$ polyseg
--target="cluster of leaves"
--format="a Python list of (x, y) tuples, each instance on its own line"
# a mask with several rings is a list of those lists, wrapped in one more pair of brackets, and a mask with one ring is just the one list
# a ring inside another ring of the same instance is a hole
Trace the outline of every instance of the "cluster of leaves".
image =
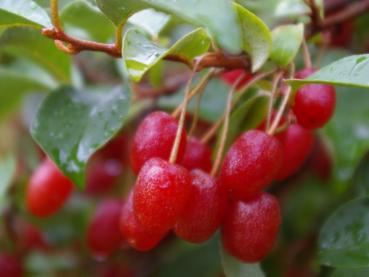
[[(66, 33), (80, 38), (107, 43), (114, 41), (115, 29), (125, 23), (122, 41), (122, 58), (115, 63), (100, 54), (83, 53), (75, 59), (57, 49), (51, 39), (41, 36), (41, 28), (52, 28), (49, 12), (49, 1), (37, 0), (0, 0), (0, 108), (1, 134), (15, 127), (6, 124), (21, 108), (23, 122), (31, 131), (33, 138), (66, 175), (80, 188), (84, 188), (86, 167), (91, 156), (124, 128), (129, 128), (140, 113), (153, 105), (144, 101), (131, 101), (134, 96), (129, 81), (140, 82), (159, 88), (171, 72), (182, 74), (186, 70), (179, 64), (166, 63), (167, 57), (174, 57), (187, 65), (193, 65), (198, 58), (210, 51), (218, 48), (230, 54), (246, 53), (250, 60), (252, 72), (264, 72), (276, 67), (285, 68), (293, 61), (300, 62), (299, 54), (310, 9), (302, 0), (265, 1), (191, 0), (60, 0), (60, 17)], [(292, 243), (289, 237), (307, 237), (333, 208), (350, 199), (354, 199), (339, 207), (324, 224), (319, 238), (317, 259), (320, 265), (336, 268), (362, 267), (357, 274), (366, 274), (369, 270), (368, 197), (367, 170), (368, 160), (365, 156), (369, 149), (369, 120), (368, 93), (369, 54), (354, 55), (347, 49), (341, 52), (328, 50), (322, 59), (323, 68), (305, 80), (286, 80), (295, 89), (307, 83), (325, 83), (339, 86), (336, 115), (319, 134), (329, 145), (334, 160), (333, 177), (323, 186), (315, 178), (289, 181), (302, 183), (289, 194), (284, 213), (286, 226), (283, 230), (281, 243)], [(218, 244), (214, 240), (203, 246), (176, 245), (174, 259), (167, 262), (169, 266), (158, 272), (158, 276), (172, 276), (185, 266), (196, 276), (211, 276), (220, 270), (219, 256), (214, 256)], [(257, 84), (231, 113), (228, 140), (232, 141), (240, 132), (256, 127), (267, 113), (268, 97), (264, 92), (270, 90), (270, 81)], [(199, 112), (200, 119), (206, 122), (216, 122), (222, 115), (229, 86), (214, 78), (209, 83), (203, 95)], [(10, 200), (5, 195), (15, 171), (15, 153), (0, 159), (0, 210)], [(224, 270), (228, 276), (263, 275), (259, 265), (242, 264), (221, 252)], [(44, 223), (60, 244), (73, 237), (80, 236), (82, 226), (63, 227), (53, 221)], [(62, 257), (55, 255), (53, 263), (48, 264), (46, 257), (33, 256), (28, 264), (37, 264), (47, 272), (52, 267), (73, 268), (73, 258), (63, 262)], [(62, 216), (70, 223), (77, 217), (86, 222), (86, 212), (81, 215), (75, 210), (88, 210), (92, 203), (78, 198), (79, 206), (73, 202)], [(157, 107), (170, 110), (178, 106), (184, 97), (180, 88), (177, 94), (157, 99)], [(278, 255), (284, 248), (280, 245), (263, 267), (268, 272), (278, 272)], [(27, 136), (23, 142), (27, 155), (23, 158), (31, 169), (37, 162)], [(319, 54), (313, 42), (322, 38), (312, 37), (311, 49), (314, 58)], [(334, 276), (344, 276), (346, 269), (333, 269)], [(14, 149), (21, 139), (7, 138)], [(196, 111), (195, 102), (190, 102), (189, 113)], [(283, 19), (293, 20), (295, 24), (279, 24)], [(323, 14), (322, 1), (315, 1)], [(19, 207), (24, 210), (24, 206), (19, 199)], [(368, 18), (360, 19), (368, 24)], [(104, 83), (97, 86), (97, 80)], [(357, 45), (364, 43), (358, 39)], [(350, 49), (360, 48), (353, 45)]]

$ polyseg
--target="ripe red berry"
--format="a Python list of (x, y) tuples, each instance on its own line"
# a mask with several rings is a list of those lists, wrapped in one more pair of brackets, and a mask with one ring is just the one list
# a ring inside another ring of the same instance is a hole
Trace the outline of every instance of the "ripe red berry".
[(173, 164), (159, 158), (154, 158), (145, 163), (138, 176), (134, 190), (134, 210), (137, 220), (144, 228), (154, 233), (161, 234), (172, 228), (187, 204), (190, 195), (191, 189), (189, 172), (181, 166)]
[(262, 193), (246, 202), (242, 201), (235, 201), (231, 203), (227, 210), (222, 228), (222, 241), (225, 249), (232, 255), (245, 262), (252, 263), (261, 261), (268, 253), (272, 248), (277, 235), (281, 220), (279, 203), (275, 197), (266, 193)]
[(95, 255), (104, 257), (109, 255), (120, 248), (123, 242), (123, 239), (119, 227), (119, 223), (122, 203), (118, 200), (114, 199), (108, 199), (101, 203), (100, 203), (95, 212), (88, 228), (87, 235), (87, 241), (88, 245), (91, 250)]
[(73, 188), (73, 183), (66, 177), (60, 171), (51, 160), (47, 159), (43, 161), (43, 162), (32, 175), (27, 188), (27, 206), (29, 211), (34, 215), (40, 217), (45, 217), (51, 215), (59, 210), (68, 198)]
[(26, 222), (22, 221), (19, 220), (16, 224), (16, 228), (17, 240), (18, 245), (23, 252), (27, 252), (32, 250), (35, 249), (44, 250), (48, 248), (48, 244), (40, 230), (34, 226)]
[(220, 75), (221, 79), (225, 81), (227, 84), (232, 85), (233, 85), (242, 74), (246, 74), (245, 75), (239, 82), (239, 83), (236, 88), (239, 89), (243, 87), (245, 85), (252, 79), (252, 75), (244, 70), (242, 69), (237, 69), (233, 70), (224, 72)]
[[(293, 111), (296, 116), (298, 123), (302, 126), (309, 129), (313, 129), (323, 127), (329, 120), (333, 114), (335, 109), (336, 99), (336, 93), (334, 87), (330, 85), (318, 84), (310, 84), (304, 86), (297, 91), (295, 98), (295, 102), (293, 107)], [(314, 72), (314, 69), (306, 69), (301, 71), (296, 74), (296, 78), (304, 79), (312, 73)]]
[[(134, 137), (131, 150), (131, 163), (133, 171), (137, 174), (147, 160), (157, 157), (168, 161), (176, 135), (178, 127), (177, 121), (167, 113), (158, 111), (160, 112), (154, 112), (148, 115), (142, 122), (138, 128)], [(177, 157), (177, 160), (181, 160), (185, 151), (187, 138), (185, 131), (183, 131)]]
[(130, 246), (137, 250), (142, 251), (148, 251), (156, 247), (166, 234), (166, 232), (162, 234), (156, 234), (152, 233), (148, 230), (144, 229), (138, 222), (134, 214), (133, 207), (133, 193), (131, 192), (123, 206), (121, 214), (120, 223), (120, 229), (123, 236)]
[(265, 188), (268, 184), (272, 182), (282, 163), (283, 159), (283, 147), (277, 139), (259, 130), (251, 130), (243, 134), (237, 139), (228, 152), (225, 158), (221, 169), (220, 178), (222, 184), (228, 189), (233, 191), (233, 195), (237, 198), (247, 199), (249, 197)]
[(185, 240), (195, 243), (200, 243), (209, 239), (221, 224), (225, 212), (227, 201), (227, 194), (223, 187), (212, 177), (209, 174), (197, 169), (190, 172), (192, 189), (191, 195), (184, 213), (179, 217), (174, 230), (179, 237)]
[(276, 180), (282, 180), (289, 176), (293, 174), (300, 168), (311, 152), (314, 142), (314, 136), (312, 131), (304, 128), (297, 124), (291, 124), (287, 129), (276, 137), (281, 141), (284, 151), (284, 157), (282, 165), (276, 176)]
[(189, 170), (196, 169), (201, 169), (206, 172), (210, 171), (212, 166), (211, 159), (211, 151), (209, 147), (201, 142), (197, 139), (193, 137), (192, 137), (188, 140), (185, 152), (183, 157), (179, 164), (183, 166)]
[(93, 194), (100, 194), (108, 191), (114, 187), (119, 176), (122, 172), (122, 165), (121, 161), (114, 159), (109, 159), (107, 160), (103, 159), (99, 159), (91, 162), (89, 166), (87, 171), (86, 186), (86, 192)]
[(23, 267), (21, 263), (16, 257), (9, 255), (5, 253), (1, 253), (0, 256), (0, 277), (21, 277), (23, 274)]

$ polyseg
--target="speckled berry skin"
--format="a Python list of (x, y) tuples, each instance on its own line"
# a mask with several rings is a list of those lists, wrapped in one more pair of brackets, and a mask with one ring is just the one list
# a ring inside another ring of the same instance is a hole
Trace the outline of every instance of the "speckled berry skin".
[(160, 241), (164, 238), (167, 232), (160, 234), (156, 234), (152, 233), (148, 230), (144, 229), (138, 222), (134, 214), (133, 207), (133, 193), (131, 192), (128, 196), (124, 204), (121, 212), (120, 223), (120, 229), (123, 236), (126, 242), (133, 248), (139, 251), (149, 251), (158, 245)]
[(1, 253), (0, 256), (0, 277), (19, 277), (23, 276), (23, 267), (20, 261), (15, 257), (5, 253)]
[[(135, 134), (131, 147), (131, 164), (133, 171), (137, 174), (147, 160), (157, 157), (168, 161), (175, 138), (178, 127), (176, 119), (164, 112), (159, 111), (151, 113), (147, 116), (145, 118), (139, 126)], [(177, 160), (181, 160), (185, 151), (187, 139), (186, 131), (183, 131), (177, 157)]]
[(96, 209), (87, 231), (87, 242), (90, 249), (94, 255), (101, 256), (108, 256), (120, 248), (123, 242), (123, 239), (120, 231), (119, 224), (121, 208), (122, 204), (120, 200), (114, 199), (109, 199), (100, 203)]
[(223, 219), (227, 203), (227, 194), (224, 188), (211, 176), (201, 170), (196, 169), (190, 173), (192, 190), (189, 202), (184, 212), (180, 217), (175, 226), (174, 230), (177, 236), (190, 242), (197, 243), (203, 242), (209, 239), (219, 227)]
[(297, 172), (306, 160), (311, 152), (314, 144), (314, 135), (312, 131), (301, 126), (297, 124), (292, 124), (283, 132), (277, 135), (277, 138), (280, 140), (284, 150), (284, 157), (282, 165), (276, 176), (276, 180), (282, 180), (288, 177)]
[(233, 70), (224, 72), (220, 75), (221, 79), (225, 81), (228, 85), (232, 86), (242, 74), (246, 74), (245, 75), (239, 82), (239, 83), (236, 88), (239, 89), (243, 87), (245, 85), (252, 79), (252, 75), (244, 70), (242, 69), (237, 69)]
[(187, 204), (190, 196), (191, 189), (189, 172), (181, 166), (173, 164), (159, 158), (154, 158), (145, 163), (139, 174), (133, 191), (134, 193), (133, 198), (134, 212), (139, 223), (146, 229), (154, 233), (161, 234), (174, 227), (175, 223)]
[(67, 177), (66, 178), (50, 159), (45, 159), (42, 163), (31, 176), (27, 189), (26, 197), (27, 207), (32, 214), (38, 217), (44, 217), (49, 216), (57, 212), (63, 205), (69, 197), (73, 189), (73, 184)]
[[(314, 129), (323, 127), (329, 120), (332, 116), (334, 112), (336, 103), (336, 94), (335, 89), (332, 85), (318, 84), (311, 84), (302, 86), (296, 93), (295, 102), (292, 108), (295, 115), (299, 124), (304, 127), (310, 129)], [(297, 72), (295, 77), (298, 79), (304, 79), (314, 72), (314, 69), (309, 68), (301, 71)]]
[(245, 202), (241, 200), (232, 202), (229, 206), (227, 210), (222, 228), (221, 235), (224, 248), (233, 256), (247, 263), (255, 263), (261, 261), (273, 247), (281, 221), (279, 202), (273, 196), (266, 193), (262, 193)]
[(209, 147), (201, 142), (197, 139), (193, 137), (191, 137), (187, 142), (187, 144), (185, 152), (183, 157), (179, 164), (188, 169), (188, 170), (199, 169), (200, 169), (206, 172), (210, 172), (212, 166), (211, 157), (211, 151)]
[(241, 135), (235, 142), (227, 153), (222, 166), (220, 176), (220, 181), (227, 189), (231, 190), (234, 197), (242, 199), (246, 199), (265, 188), (269, 184), (272, 182), (283, 161), (283, 148), (280, 142), (274, 137), (270, 136), (264, 132), (259, 130), (251, 130)]

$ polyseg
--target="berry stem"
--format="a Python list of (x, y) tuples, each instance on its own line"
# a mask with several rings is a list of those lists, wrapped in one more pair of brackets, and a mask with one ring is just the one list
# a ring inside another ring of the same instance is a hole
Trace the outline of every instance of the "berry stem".
[(266, 126), (266, 130), (268, 130), (270, 126), (272, 114), (273, 108), (274, 99), (277, 92), (279, 83), (283, 75), (283, 71), (279, 71), (274, 77), (273, 79), (272, 90), (270, 94), (270, 97), (268, 105), (268, 112)]
[(58, 7), (58, 0), (51, 0), (50, 5), (51, 12), (51, 16), (52, 22), (56, 30), (62, 30), (62, 28), (59, 16)]
[[(274, 73), (274, 70), (273, 70), (268, 72), (256, 74), (254, 78), (253, 78), (239, 90), (240, 92), (234, 98), (234, 100), (232, 106), (238, 102), (252, 85), (253, 85), (260, 80), (261, 80), (273, 73)], [(201, 143), (207, 144), (213, 137), (214, 136), (224, 120), (224, 114), (215, 124), (211, 126), (209, 130), (205, 133), (201, 139)]]
[(312, 68), (312, 64), (311, 57), (306, 40), (304, 37), (302, 41), (303, 56), (305, 67), (306, 68)]
[(119, 49), (119, 51), (122, 47), (122, 39), (123, 29), (125, 25), (125, 21), (122, 21), (117, 27), (115, 31), (115, 45), (116, 49)]
[[(280, 120), (284, 111), (286, 107), (292, 91), (292, 87), (290, 86), (289, 85), (285, 94), (281, 104), (279, 108), (276, 116), (271, 126), (267, 132), (269, 135), (273, 135), (278, 127)], [(288, 77), (292, 78), (293, 75), (294, 77), (295, 70), (295, 66), (293, 62), (291, 65), (290, 63), (290, 76)]]
[(233, 84), (231, 88), (228, 93), (226, 107), (225, 112), (223, 116), (224, 120), (223, 128), (221, 136), (220, 144), (217, 150), (216, 158), (211, 171), (211, 176), (214, 177), (217, 173), (219, 169), (221, 162), (226, 142), (229, 126), (229, 121), (230, 115), (232, 108), (232, 103), (233, 95), (235, 91), (241, 80), (245, 77), (245, 73), (242, 73)]

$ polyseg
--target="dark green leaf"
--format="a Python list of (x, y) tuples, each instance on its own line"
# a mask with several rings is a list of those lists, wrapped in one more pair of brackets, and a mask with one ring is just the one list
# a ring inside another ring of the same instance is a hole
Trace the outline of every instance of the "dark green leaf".
[(353, 180), (353, 187), (356, 193), (361, 196), (369, 196), (369, 153), (366, 153), (366, 154), (360, 162), (356, 169)]
[(351, 201), (342, 206), (332, 214), (330, 218), (325, 223), (321, 231), (319, 238), (319, 257), (320, 263), (328, 266), (339, 267), (362, 267), (369, 266), (369, 197), (363, 197)]
[(131, 29), (124, 35), (123, 43), (124, 63), (131, 78), (135, 81), (139, 81), (147, 71), (151, 68), (166, 56), (169, 55), (177, 56), (186, 61), (191, 62), (193, 58), (206, 52), (210, 46), (211, 42), (206, 32), (202, 29), (197, 29), (185, 36), (168, 49), (152, 42), (141, 30), (135, 29)]
[(241, 26), (243, 46), (243, 49), (250, 55), (252, 63), (252, 70), (255, 71), (257, 70), (265, 63), (269, 56), (271, 50), (272, 40), (271, 34), (268, 28), (262, 20), (239, 4), (234, 3), (234, 7), (238, 15)]
[(295, 57), (299, 50), (303, 38), (304, 28), (302, 24), (296, 25), (284, 25), (280, 26), (273, 30), (272, 34), (273, 40), (273, 44), (271, 56), (271, 59), (275, 62), (280, 66), (285, 67), (291, 62), (293, 61)]
[(9, 187), (11, 184), (16, 168), (16, 161), (14, 156), (10, 155), (4, 155), (0, 160), (0, 212), (4, 203), (5, 196)]
[(45, 10), (44, 10), (35, 2), (31, 0), (0, 0), (0, 27), (6, 27), (28, 26), (37, 28), (46, 27), (51, 27), (52, 25), (49, 17)]
[(26, 28), (18, 28), (16, 29), (9, 29), (4, 32), (0, 38), (0, 52), (4, 51), (15, 56), (28, 59), (36, 63), (52, 74), (56, 79), (63, 83), (69, 83), (71, 74), (71, 60), (70, 56), (62, 52), (56, 48), (52, 40), (49, 39), (42, 36), (39, 31)]
[(349, 277), (347, 276), (354, 277), (365, 277), (369, 276), (369, 268), (367, 267), (363, 267), (365, 268), (346, 268), (348, 269), (343, 268), (335, 269), (333, 273), (329, 276), (334, 277)]
[(62, 22), (68, 27), (78, 28), (80, 32), (88, 32), (88, 38), (93, 39), (99, 41), (105, 42), (112, 38), (115, 30), (114, 26), (108, 18), (95, 6), (86, 0), (76, 0), (65, 6), (60, 15)]
[(110, 90), (102, 88), (98, 91), (77, 91), (71, 88), (66, 87), (58, 90), (48, 96), (42, 104), (33, 123), (31, 132), (33, 137), (38, 143), (54, 161), (63, 172), (80, 187), (84, 187), (84, 178), (86, 163), (93, 153), (115, 135), (122, 126), (127, 116), (130, 103), (130, 97), (128, 89), (119, 87)]
[(221, 260), (224, 272), (226, 276), (227, 277), (243, 277), (247, 276), (258, 277), (264, 277), (265, 275), (263, 271), (261, 270), (260, 265), (259, 263), (248, 264), (240, 261), (230, 255), (221, 247), (220, 246)]
[(127, 20), (129, 16), (138, 11), (145, 8), (152, 8), (172, 14), (184, 20), (197, 26), (201, 26), (207, 28), (212, 35), (219, 44), (231, 53), (235, 54), (241, 52), (241, 45), (240, 32), (234, 11), (229, 0), (213, 0), (210, 5), (209, 0), (97, 0), (97, 4), (102, 11), (117, 25), (123, 21)]
[(369, 80), (368, 76), (369, 68), (369, 54), (365, 54), (361, 55), (355, 55), (343, 58), (324, 67), (318, 71), (311, 75), (306, 79), (302, 80), (298, 80), (294, 79), (286, 81), (291, 84), (295, 89), (302, 85), (309, 83), (319, 83), (336, 85), (343, 86), (358, 87), (369, 88)]

